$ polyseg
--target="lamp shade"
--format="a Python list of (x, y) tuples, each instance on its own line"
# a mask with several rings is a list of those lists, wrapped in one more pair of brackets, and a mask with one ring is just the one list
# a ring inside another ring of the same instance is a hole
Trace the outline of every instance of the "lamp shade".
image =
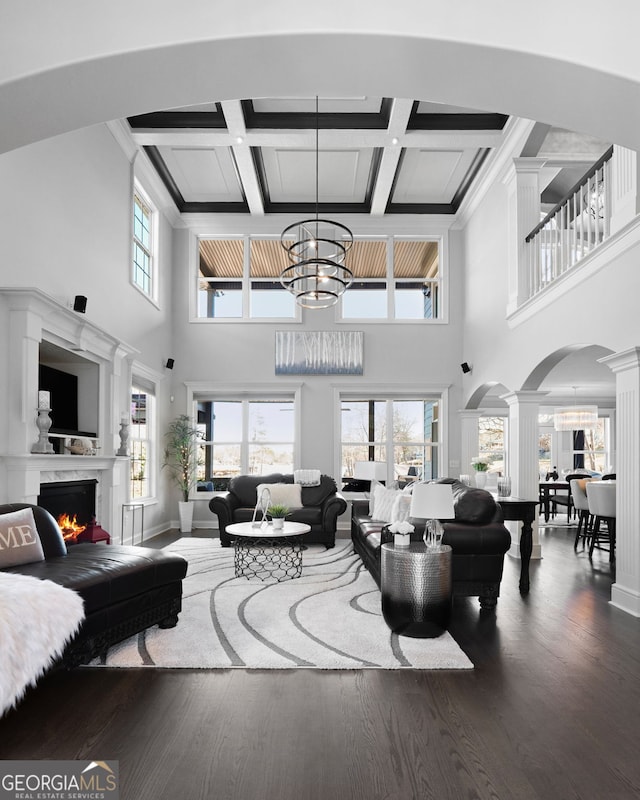
[(359, 480), (380, 481), (386, 481), (387, 477), (387, 466), (386, 462), (367, 461), (361, 461), (354, 464), (354, 478)]
[(452, 488), (450, 484), (420, 483), (414, 485), (410, 509), (410, 516), (419, 519), (453, 519), (455, 515)]

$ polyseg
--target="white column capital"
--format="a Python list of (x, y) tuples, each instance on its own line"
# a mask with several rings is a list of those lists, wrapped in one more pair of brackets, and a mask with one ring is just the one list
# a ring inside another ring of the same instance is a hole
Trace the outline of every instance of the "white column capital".
[(537, 175), (547, 162), (547, 158), (529, 157), (517, 157), (513, 159), (513, 166), (516, 174), (535, 174)]
[(640, 368), (640, 347), (636, 346), (623, 351), (621, 351), (599, 359), (598, 362), (606, 365), (615, 373), (617, 373)]
[(532, 405), (539, 406), (549, 393), (547, 391), (527, 390), (522, 390), (518, 391), (512, 391), (500, 396), (500, 399), (504, 400), (508, 406), (525, 405)]

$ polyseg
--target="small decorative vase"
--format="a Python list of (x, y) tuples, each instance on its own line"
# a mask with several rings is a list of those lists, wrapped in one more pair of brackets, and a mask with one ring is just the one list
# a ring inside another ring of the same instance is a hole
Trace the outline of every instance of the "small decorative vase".
[(280, 517), (274, 517), (272, 520), (274, 530), (283, 530), (284, 518)]
[(486, 471), (475, 471), (475, 482), (476, 488), (484, 489), (486, 485), (487, 477)]

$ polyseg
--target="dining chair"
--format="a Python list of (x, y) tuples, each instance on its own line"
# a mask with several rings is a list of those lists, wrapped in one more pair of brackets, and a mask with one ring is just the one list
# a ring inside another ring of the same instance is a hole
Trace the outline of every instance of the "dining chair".
[[(613, 562), (615, 558), (616, 528), (616, 485), (614, 481), (594, 481), (586, 484), (586, 490), (590, 512), (594, 518), (588, 557), (592, 557), (594, 549), (609, 551), (609, 561)], [(602, 523), (606, 524), (606, 534), (602, 529)]]
[(584, 547), (588, 544), (592, 531), (593, 517), (589, 509), (589, 505), (586, 490), (586, 484), (592, 480), (588, 478), (573, 478), (570, 482), (570, 491), (573, 504), (578, 514), (578, 528), (574, 544), (574, 550), (576, 550), (581, 539)]
[(551, 494), (549, 498), (551, 514), (553, 518), (558, 510), (558, 506), (567, 507), (567, 524), (571, 523), (571, 516), (574, 511), (574, 506), (570, 489), (570, 482), (574, 479), (581, 479), (585, 477), (585, 475), (580, 473), (571, 473), (566, 476), (565, 481), (569, 484), (568, 491), (560, 493)]

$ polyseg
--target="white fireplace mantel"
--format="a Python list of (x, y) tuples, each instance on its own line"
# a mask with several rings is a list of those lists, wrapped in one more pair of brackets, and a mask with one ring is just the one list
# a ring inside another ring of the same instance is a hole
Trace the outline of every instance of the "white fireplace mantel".
[[(123, 414), (129, 414), (132, 362), (138, 351), (104, 331), (81, 315), (35, 288), (0, 288), (0, 371), (5, 377), (6, 391), (0, 394), (0, 502), (37, 503), (41, 483), (94, 478), (98, 481), (96, 500), (97, 521), (118, 540), (122, 505), (128, 501), (129, 458), (117, 457), (119, 424)], [(40, 344), (46, 341), (98, 365), (99, 377), (96, 417), (101, 450), (99, 455), (35, 454), (30, 451), (38, 438), (37, 418), (38, 379)]]

